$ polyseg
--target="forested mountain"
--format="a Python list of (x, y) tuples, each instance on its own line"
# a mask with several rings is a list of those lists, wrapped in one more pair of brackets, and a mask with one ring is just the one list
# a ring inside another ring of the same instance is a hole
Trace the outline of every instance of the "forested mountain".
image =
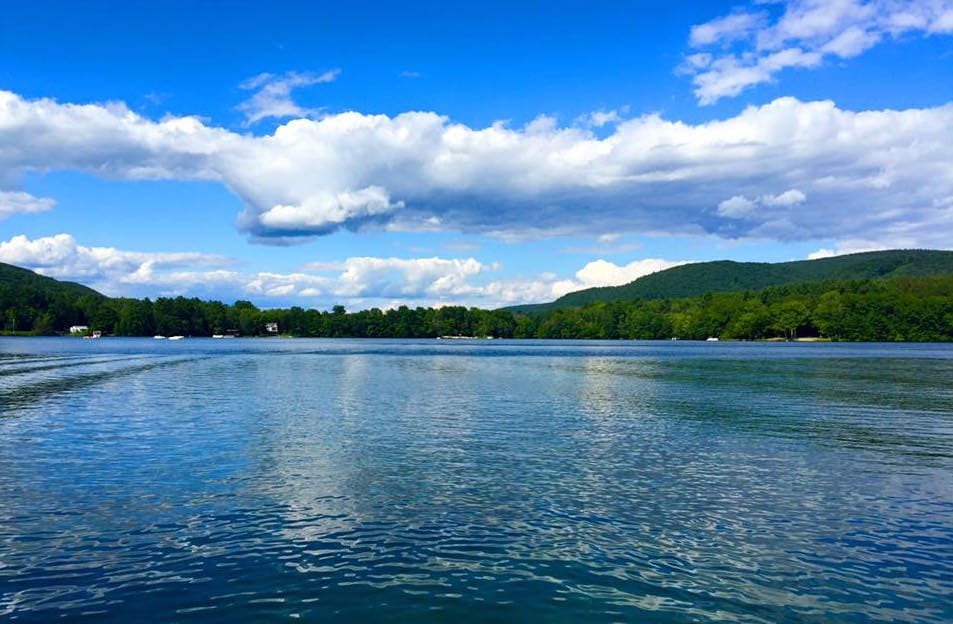
[(518, 315), (518, 331), (542, 338), (705, 339), (709, 337), (745, 340), (815, 337), (847, 341), (953, 341), (953, 274), (929, 277), (897, 277), (882, 279), (798, 283), (771, 287), (758, 291), (711, 293), (696, 297), (673, 299), (640, 299), (632, 301), (601, 302), (539, 314)]
[(762, 263), (723, 261), (706, 262), (683, 265), (648, 275), (622, 286), (592, 288), (570, 293), (550, 303), (508, 307), (511, 311), (525, 313), (543, 313), (561, 309), (583, 306), (595, 302), (629, 301), (639, 299), (670, 299), (699, 296), (708, 293), (747, 291), (788, 284), (842, 280), (862, 280), (901, 276), (929, 276), (953, 273), (953, 251), (919, 250), (889, 250), (851, 254), (820, 259), (779, 263)]
[(149, 299), (109, 298), (81, 285), (57, 282), (8, 265), (0, 265), (0, 313), (6, 333), (54, 334), (66, 332), (71, 325), (86, 325), (107, 335), (150, 336), (154, 334), (196, 336), (229, 333), (251, 336), (263, 334), (267, 323), (277, 322), (281, 333), (295, 336), (431, 338), (444, 335), (513, 338), (638, 339), (760, 339), (810, 337), (855, 341), (953, 341), (953, 270), (938, 276), (902, 275), (906, 271), (927, 271), (926, 263), (894, 265), (900, 275), (867, 279), (812, 281), (688, 297), (648, 297), (623, 301), (603, 301), (534, 314), (462, 307), (373, 309), (349, 313), (340, 305), (327, 312), (300, 308), (261, 310), (246, 300), (230, 304), (185, 297)]
[(26, 331), (44, 334), (68, 327), (78, 319), (85, 319), (101, 307), (107, 297), (90, 288), (73, 282), (59, 281), (16, 266), (0, 263), (0, 329), (8, 331)]
[(41, 275), (30, 270), (0, 262), (0, 288), (11, 289), (27, 288), (36, 293), (42, 293), (47, 296), (67, 295), (77, 297), (87, 295), (101, 298), (105, 296), (86, 286), (72, 282), (62, 281)]

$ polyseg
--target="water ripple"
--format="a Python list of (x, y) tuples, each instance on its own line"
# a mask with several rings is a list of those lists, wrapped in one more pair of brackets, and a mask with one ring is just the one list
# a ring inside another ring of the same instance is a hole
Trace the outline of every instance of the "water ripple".
[(0, 340), (0, 619), (11, 621), (223, 621), (295, 618), (322, 621), (947, 622), (953, 620), (953, 418), (949, 381), (953, 374), (953, 350), (942, 347), (734, 345), (704, 346), (604, 343), (444, 345), (366, 341), (124, 341)]

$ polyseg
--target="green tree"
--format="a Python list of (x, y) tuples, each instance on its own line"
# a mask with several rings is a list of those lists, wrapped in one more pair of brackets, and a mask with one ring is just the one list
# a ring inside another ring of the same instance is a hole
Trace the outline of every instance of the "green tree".
[(831, 338), (838, 338), (841, 332), (844, 312), (844, 307), (840, 291), (827, 291), (821, 295), (814, 309), (812, 317), (814, 323), (817, 327), (822, 335)]
[(773, 319), (773, 326), (777, 329), (783, 332), (785, 337), (789, 339), (797, 339), (797, 330), (808, 322), (809, 318), (808, 310), (806, 306), (802, 301), (796, 300), (788, 300), (771, 307), (771, 315)]

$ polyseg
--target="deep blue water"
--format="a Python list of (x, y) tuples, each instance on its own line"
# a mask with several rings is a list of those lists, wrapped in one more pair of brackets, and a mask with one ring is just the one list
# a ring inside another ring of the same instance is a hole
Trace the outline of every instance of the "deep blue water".
[(309, 340), (0, 339), (0, 621), (181, 621), (498, 622), (952, 622), (953, 605), (953, 346), (931, 345)]

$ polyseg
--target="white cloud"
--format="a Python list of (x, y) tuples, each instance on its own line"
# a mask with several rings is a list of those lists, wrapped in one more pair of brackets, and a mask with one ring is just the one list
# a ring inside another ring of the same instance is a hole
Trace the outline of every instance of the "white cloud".
[(761, 197), (761, 202), (767, 206), (783, 206), (785, 207), (797, 205), (805, 202), (807, 199), (806, 195), (798, 189), (790, 189), (778, 195), (766, 195)]
[(229, 260), (221, 256), (194, 252), (169, 252), (157, 253), (124, 251), (109, 247), (89, 247), (78, 244), (72, 235), (64, 233), (30, 240), (26, 235), (13, 236), (9, 241), (0, 242), (0, 261), (33, 269), (45, 275), (61, 279), (78, 280), (97, 285), (117, 286), (121, 284), (150, 283), (157, 271), (184, 267), (207, 266), (224, 266), (230, 264)]
[(342, 297), (365, 297), (384, 298), (406, 297), (415, 299), (423, 297), (465, 297), (479, 294), (479, 289), (467, 280), (472, 277), (495, 268), (473, 259), (446, 259), (437, 257), (404, 259), (399, 258), (353, 257), (346, 260), (334, 269), (340, 271), (333, 277), (335, 294)]
[(680, 265), (685, 262), (675, 262), (662, 259), (654, 259), (649, 258), (634, 261), (622, 266), (600, 259), (588, 263), (575, 274), (579, 288), (573, 290), (601, 286), (616, 286), (631, 282), (643, 276)]
[(750, 215), (757, 206), (756, 202), (747, 198), (742, 195), (736, 195), (719, 203), (718, 208), (718, 214), (725, 217), (734, 218)]
[(545, 273), (533, 279), (515, 279), (491, 282), (482, 287), (483, 295), (498, 306), (546, 302), (551, 301), (571, 292), (594, 287), (615, 286), (626, 284), (646, 275), (687, 263), (683, 261), (670, 261), (662, 259), (648, 259), (636, 260), (621, 266), (600, 258), (588, 263), (576, 272), (573, 278), (562, 278), (553, 273)]
[(376, 306), (454, 304), (477, 305), (491, 308), (509, 304), (545, 302), (579, 289), (628, 283), (644, 275), (684, 263), (658, 259), (641, 259), (621, 266), (601, 259), (587, 263), (570, 279), (547, 272), (534, 278), (488, 279), (502, 267), (497, 263), (485, 263), (473, 258), (439, 258), (351, 257), (337, 262), (312, 262), (291, 273), (245, 272), (228, 268), (235, 262), (220, 256), (194, 252), (143, 252), (80, 245), (69, 233), (32, 239), (20, 234), (0, 243), (0, 261), (25, 267), (55, 278), (81, 282), (112, 296), (156, 296), (195, 295), (228, 300), (251, 297), (260, 304), (329, 306), (341, 302), (352, 308)]
[(719, 43), (723, 43), (745, 37), (763, 26), (766, 20), (766, 15), (762, 12), (753, 13), (735, 12), (728, 15), (692, 27), (690, 33), (690, 44), (694, 47), (701, 47)]
[(842, 32), (822, 46), (821, 52), (843, 58), (850, 58), (860, 54), (879, 42), (883, 35), (880, 33), (868, 31), (860, 27), (852, 26)]
[[(618, 122), (604, 138), (580, 126), (560, 127), (548, 117), (519, 129), (501, 123), (475, 129), (430, 112), (408, 112), (394, 117), (347, 112), (316, 119), (295, 119), (260, 137), (209, 126), (194, 117), (145, 118), (118, 104), (75, 105), (46, 100), (27, 100), (7, 91), (0, 96), (0, 185), (16, 185), (29, 171), (78, 170), (115, 179), (215, 180), (225, 185), (245, 203), (238, 226), (259, 242), (301, 242), (340, 229), (439, 230), (489, 234), (508, 239), (557, 235), (597, 236), (605, 233), (712, 234), (728, 239), (757, 236), (788, 240), (872, 238), (913, 240), (917, 246), (948, 246), (953, 237), (953, 140), (953, 105), (897, 111), (847, 111), (827, 101), (805, 102), (786, 97), (728, 118), (694, 125), (650, 114)], [(757, 211), (743, 220), (712, 210), (713, 198), (766, 198), (780, 189), (797, 189), (812, 200), (799, 206), (797, 220), (782, 221), (777, 210)]]
[(55, 200), (47, 198), (39, 198), (22, 191), (6, 191), (0, 190), (0, 221), (5, 219), (14, 214), (27, 214), (43, 212), (52, 209), (55, 205)]
[(336, 69), (322, 73), (308, 73), (290, 72), (280, 75), (262, 73), (247, 80), (239, 85), (241, 89), (255, 91), (250, 98), (238, 105), (237, 109), (245, 115), (245, 123), (250, 126), (266, 118), (282, 118), (307, 116), (317, 111), (300, 107), (291, 97), (294, 89), (335, 81), (341, 71)]
[(594, 111), (581, 116), (577, 118), (576, 123), (582, 127), (595, 128), (601, 128), (610, 125), (616, 124), (624, 120), (624, 116), (629, 112), (629, 106), (624, 106), (618, 109)]
[(221, 269), (235, 263), (221, 256), (194, 252), (142, 252), (121, 250), (109, 247), (90, 247), (79, 244), (71, 234), (63, 234), (32, 239), (20, 234), (0, 243), (0, 261), (32, 269), (52, 277), (83, 282), (113, 295), (130, 294), (141, 296), (224, 293), (233, 296), (254, 296), (268, 298), (283, 298), (324, 296), (341, 299), (398, 297), (408, 300), (427, 298), (463, 298), (482, 295), (481, 289), (467, 280), (481, 273), (497, 269), (498, 265), (486, 265), (474, 259), (354, 257), (335, 263), (313, 263), (294, 273), (259, 272), (251, 273)]
[(812, 260), (826, 258), (834, 256), (838, 254), (833, 250), (828, 248), (821, 248), (816, 251), (809, 254), (807, 259)]
[(928, 32), (935, 33), (942, 33), (946, 34), (953, 33), (953, 8), (947, 8), (942, 14), (929, 24)]
[(723, 217), (731, 219), (744, 219), (758, 217), (765, 220), (770, 213), (772, 219), (777, 219), (778, 211), (765, 210), (764, 208), (788, 208), (802, 204), (807, 200), (807, 196), (801, 191), (797, 189), (790, 189), (777, 195), (767, 194), (751, 199), (743, 195), (735, 195), (719, 203), (717, 209), (717, 214)]
[(828, 59), (845, 59), (857, 56), (884, 40), (910, 33), (932, 35), (953, 33), (953, 0), (784, 0), (781, 13), (772, 21), (766, 11), (738, 11), (692, 27), (689, 39), (693, 52), (677, 70), (694, 76), (695, 94), (701, 104), (711, 104), (724, 97), (734, 97), (751, 86), (772, 81), (778, 72), (793, 67), (817, 67)]

